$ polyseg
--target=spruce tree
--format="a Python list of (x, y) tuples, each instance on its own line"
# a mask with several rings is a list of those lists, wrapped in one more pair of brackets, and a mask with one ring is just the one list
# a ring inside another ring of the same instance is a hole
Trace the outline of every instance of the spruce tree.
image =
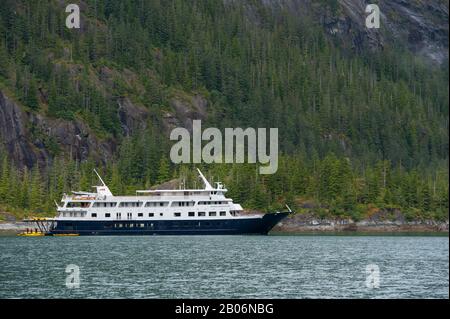
[(166, 157), (164, 156), (162, 156), (159, 163), (158, 177), (157, 182), (160, 183), (166, 182), (169, 178), (170, 177), (169, 170), (170, 169), (168, 161)]

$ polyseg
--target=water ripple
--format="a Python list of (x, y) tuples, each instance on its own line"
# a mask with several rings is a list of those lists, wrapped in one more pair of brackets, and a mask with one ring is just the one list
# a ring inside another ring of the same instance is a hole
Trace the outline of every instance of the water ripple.
[[(150, 236), (146, 237), (114, 237), (42, 238), (0, 237), (0, 298), (449, 298), (449, 237), (293, 236)], [(68, 263), (80, 266), (80, 289), (68, 289), (65, 285), (66, 275), (65, 270)], [(374, 290), (366, 287), (366, 268), (367, 264), (376, 264), (380, 270), (380, 287)]]

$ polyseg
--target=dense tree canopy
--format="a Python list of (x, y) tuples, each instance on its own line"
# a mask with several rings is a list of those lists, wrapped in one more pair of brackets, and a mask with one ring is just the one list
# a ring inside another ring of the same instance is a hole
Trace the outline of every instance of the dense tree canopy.
[[(117, 97), (126, 96), (144, 105), (155, 114), (168, 108), (167, 96), (173, 89), (189, 92), (199, 92), (209, 100), (208, 124), (217, 127), (279, 127), (282, 157), (278, 173), (272, 176), (258, 176), (253, 165), (216, 165), (206, 167), (210, 175), (224, 180), (235, 199), (252, 208), (267, 209), (288, 202), (314, 201), (335, 214), (348, 214), (358, 219), (370, 204), (379, 207), (399, 207), (415, 214), (434, 214), (441, 217), (448, 215), (448, 64), (440, 67), (431, 66), (402, 48), (394, 45), (381, 52), (352, 53), (330, 40), (316, 21), (297, 18), (286, 10), (269, 8), (256, 1), (251, 7), (225, 1), (95, 0), (84, 4), (81, 30), (70, 30), (65, 27), (64, 7), (51, 0), (26, 1), (4, 0), (0, 8), (0, 87), (8, 87), (25, 108), (52, 117), (83, 120), (100, 136), (112, 136), (121, 141), (117, 159), (106, 166), (104, 171), (116, 192), (131, 192), (136, 187), (147, 187), (182, 174), (195, 181), (189, 169), (172, 165), (168, 159), (169, 141), (161, 132), (159, 120), (149, 122), (149, 128), (130, 137), (123, 136), (117, 112)], [(12, 208), (52, 210), (52, 201), (69, 189), (93, 185), (91, 170), (96, 164), (90, 161), (81, 163), (55, 151), (53, 163), (45, 168), (19, 169), (7, 161), (5, 152), (1, 152), (0, 203)], [(125, 68), (134, 73), (143, 89), (128, 86), (118, 81), (106, 88), (97, 84), (98, 71), (103, 65), (122, 73)]]

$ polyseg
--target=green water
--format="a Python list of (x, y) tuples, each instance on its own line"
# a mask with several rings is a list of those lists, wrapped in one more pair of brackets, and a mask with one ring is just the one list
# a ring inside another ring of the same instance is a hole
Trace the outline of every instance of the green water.
[[(16, 237), (0, 237), (0, 298), (6, 298), (449, 298), (449, 237), (401, 236), (185, 236), (150, 236), (144, 237), (47, 237), (36, 238)], [(79, 267), (80, 288), (67, 288), (66, 283), (66, 266), (73, 263)], [(367, 286), (366, 266), (374, 263), (379, 269), (379, 287)]]

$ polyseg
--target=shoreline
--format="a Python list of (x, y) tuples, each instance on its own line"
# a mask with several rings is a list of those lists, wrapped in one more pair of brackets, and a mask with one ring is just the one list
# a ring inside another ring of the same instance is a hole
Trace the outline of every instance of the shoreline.
[[(379, 236), (415, 236), (449, 236), (448, 221), (444, 222), (428, 221), (415, 221), (402, 223), (389, 221), (375, 223), (366, 221), (356, 222), (350, 222), (323, 220), (316, 220), (299, 223), (296, 215), (281, 222), (270, 231), (269, 235), (306, 235), (353, 236)], [(3, 221), (0, 224), (0, 236), (14, 235), (29, 228), (31, 228), (29, 224), (23, 222)]]
[(336, 218), (320, 218), (312, 214), (295, 214), (282, 221), (272, 229), (272, 233), (295, 234), (309, 234), (314, 233), (323, 234), (332, 233), (339, 234), (341, 233), (354, 234), (358, 233), (363, 234), (392, 234), (421, 233), (425, 234), (429, 233), (444, 234), (449, 234), (449, 221), (423, 220), (419, 220), (407, 221), (403, 218), (392, 219), (376, 218), (372, 218), (356, 221), (346, 218), (342, 219)]

